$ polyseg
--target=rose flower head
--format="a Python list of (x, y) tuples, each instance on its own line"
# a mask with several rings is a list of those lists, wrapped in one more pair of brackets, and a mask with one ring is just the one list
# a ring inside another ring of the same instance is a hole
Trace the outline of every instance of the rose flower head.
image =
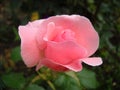
[(99, 38), (98, 34), (95, 30), (90, 21), (86, 17), (78, 15), (55, 15), (57, 16), (48, 17), (50, 18), (37, 20), (30, 22), (26, 25), (22, 26), (19, 26), (19, 33), (21, 40), (21, 55), (25, 64), (28, 66), (26, 67), (32, 67), (36, 66), (36, 70), (38, 70), (43, 66), (45, 66), (51, 68), (52, 70), (61, 71), (72, 70), (76, 72), (82, 70), (82, 63), (85, 63), (92, 66), (97, 66), (102, 64), (102, 59), (99, 57), (91, 57), (89, 56), (93, 55), (98, 48), (99, 44)]

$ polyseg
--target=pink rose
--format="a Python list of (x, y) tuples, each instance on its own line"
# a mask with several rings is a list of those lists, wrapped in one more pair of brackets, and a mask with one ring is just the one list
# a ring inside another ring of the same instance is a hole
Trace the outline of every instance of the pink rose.
[(46, 66), (54, 70), (61, 71), (72, 70), (77, 72), (78, 71), (82, 70), (82, 62), (92, 66), (97, 66), (101, 64), (102, 64), (102, 59), (99, 57), (88, 57), (90, 56), (93, 54), (94, 54), (98, 47), (99, 43), (99, 37), (97, 33), (93, 27), (91, 23), (86, 17), (77, 15), (56, 15), (58, 16), (53, 16), (49, 18), (45, 19), (38, 20), (31, 22), (24, 26), (19, 26), (19, 33), (21, 40), (21, 53), (24, 63), (29, 67), (31, 67), (36, 66), (36, 70), (40, 69), (42, 66)]

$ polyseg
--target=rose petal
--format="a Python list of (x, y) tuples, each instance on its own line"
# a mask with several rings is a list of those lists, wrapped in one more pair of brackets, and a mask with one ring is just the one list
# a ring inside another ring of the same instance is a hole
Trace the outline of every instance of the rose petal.
[(70, 63), (74, 60), (81, 58), (83, 58), (86, 54), (87, 52), (85, 48), (76, 44), (76, 43), (72, 41), (68, 41), (56, 43), (57, 42), (49, 42), (51, 41), (47, 42), (47, 47), (45, 51), (45, 56), (51, 60), (53, 60), (51, 61), (59, 64), (66, 64)]
[(65, 71), (69, 70), (65, 67), (54, 62), (51, 61), (53, 60), (50, 60), (46, 58), (41, 60), (43, 61), (41, 62), (37, 65), (36, 70), (39, 70), (43, 65), (48, 67), (52, 69), (52, 70), (59, 71)]
[(57, 35), (56, 36), (52, 41), (58, 42), (69, 41), (74, 41), (75, 43), (76, 40), (74, 36), (74, 32), (70, 31), (72, 30), (66, 29), (68, 30), (64, 30)]
[(50, 39), (54, 37), (53, 33), (55, 33), (53, 31), (55, 30), (55, 26), (54, 22), (49, 22), (51, 23), (48, 23), (47, 27), (47, 31), (43, 39), (46, 41), (50, 40), (52, 40)]
[(40, 59), (41, 56), (40, 55), (39, 49), (37, 45), (35, 37), (36, 37), (36, 34), (38, 30), (38, 28), (37, 28), (41, 21), (35, 21), (37, 22), (32, 22), (28, 24), (25, 26), (19, 26), (19, 33), (21, 40), (21, 54), (25, 63), (28, 67), (32, 67), (36, 65)]
[[(95, 30), (93, 26), (89, 20), (85, 17), (81, 16), (82, 17), (78, 16), (74, 15), (76, 16), (73, 16), (75, 20), (75, 24), (78, 30), (78, 31), (75, 32), (78, 33), (77, 36), (78, 42), (87, 49), (88, 53), (87, 57), (88, 56), (91, 56), (94, 52), (95, 54), (95, 52), (97, 49), (99, 45), (99, 38), (98, 34)], [(78, 26), (80, 27), (77, 27)]]
[(65, 67), (76, 72), (83, 70), (82, 69), (82, 65), (80, 61), (79, 60), (75, 60), (77, 61), (71, 63), (68, 65), (64, 65)]
[(41, 58), (36, 66), (36, 71), (37, 71), (44, 66), (42, 62), (44, 59), (45, 58)]
[(76, 38), (78, 42), (81, 46), (83, 46), (87, 49), (88, 53), (86, 56), (87, 57), (91, 55), (97, 50), (99, 43), (99, 38), (97, 33), (89, 20), (85, 17), (77, 15), (69, 15), (71, 16), (67, 15), (56, 15), (58, 16), (51, 17), (46, 20), (45, 23), (46, 24), (50, 22), (54, 22), (56, 27), (62, 27), (64, 31), (66, 29), (71, 29), (74, 33), (75, 31)]
[(102, 59), (99, 57), (91, 57), (93, 58), (88, 58), (80, 59), (80, 60), (89, 65), (93, 66), (97, 66), (102, 64)]

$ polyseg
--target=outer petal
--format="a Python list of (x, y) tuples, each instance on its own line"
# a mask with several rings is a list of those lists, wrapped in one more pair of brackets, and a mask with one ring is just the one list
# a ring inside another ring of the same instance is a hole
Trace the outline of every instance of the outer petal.
[(90, 58), (84, 58), (80, 60), (87, 64), (93, 66), (97, 66), (102, 64), (102, 59), (99, 57), (94, 57)]
[(64, 71), (71, 70), (77, 72), (82, 70), (82, 65), (80, 60), (77, 60), (67, 65), (58, 64), (49, 59), (46, 58), (41, 60), (43, 61), (41, 62), (37, 65), (36, 70), (39, 70), (43, 65), (48, 67), (52, 69), (52, 70), (59, 71)]
[(65, 67), (76, 72), (83, 70), (82, 69), (82, 65), (80, 60), (77, 60), (67, 65), (64, 65), (64, 67)]
[(97, 50), (99, 43), (99, 38), (97, 33), (89, 20), (85, 17), (77, 15), (59, 15), (61, 16), (57, 15), (59, 16), (54, 16), (47, 19), (46, 20), (43, 25), (46, 25), (50, 22), (56, 23), (55, 24), (56, 27), (61, 27), (64, 29), (62, 30), (69, 29), (71, 30), (76, 33), (75, 34), (77, 40), (80, 45), (85, 47), (87, 49), (88, 53), (86, 56), (87, 57), (91, 55)]
[[(98, 33), (97, 33), (92, 25), (92, 23), (86, 18), (82, 16), (81, 17), (79, 16), (75, 16), (77, 15), (73, 16), (76, 21), (75, 22), (76, 28), (77, 26), (77, 29), (79, 30), (75, 32), (78, 33), (77, 36), (78, 42), (88, 50), (88, 55), (86, 56), (91, 56), (97, 49), (99, 45), (99, 38)], [(79, 26), (78, 28), (77, 25), (78, 26)]]
[(39, 29), (40, 28), (38, 28), (40, 23), (42, 22), (40, 21), (33, 21), (35, 22), (31, 22), (25, 26), (19, 26), (19, 33), (21, 40), (21, 54), (25, 63), (28, 67), (32, 67), (36, 65), (40, 59), (41, 55), (40, 57), (40, 53), (36, 42), (36, 34)]
[(50, 60), (46, 58), (41, 60), (43, 61), (41, 62), (37, 65), (36, 70), (39, 70), (39, 67), (40, 69), (42, 65), (46, 66), (52, 69), (52, 70), (59, 71), (65, 71), (69, 70), (65, 67), (54, 62), (53, 62)]
[(84, 58), (87, 53), (86, 49), (83, 47), (78, 45), (74, 42), (72, 41), (68, 41), (56, 43), (57, 42), (50, 42), (50, 40), (47, 44), (47, 47), (45, 51), (45, 56), (51, 60), (53, 61), (51, 62), (53, 62), (64, 65), (68, 64), (74, 61), (75, 60), (79, 59), (80, 58)]

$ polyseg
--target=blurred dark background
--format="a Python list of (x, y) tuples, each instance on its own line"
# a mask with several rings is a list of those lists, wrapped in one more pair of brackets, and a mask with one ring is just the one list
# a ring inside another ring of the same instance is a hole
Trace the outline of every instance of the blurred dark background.
[[(27, 74), (30, 74), (35, 73), (33, 69), (27, 69), (24, 65), (21, 59), (20, 54), (20, 39), (18, 35), (18, 27), (19, 25), (28, 23), (28, 21), (33, 21), (33, 20), (46, 18), (54, 15), (69, 14), (69, 15), (73, 14), (77, 14), (85, 16), (90, 19), (90, 20), (93, 24), (100, 37), (100, 46), (98, 51), (93, 55), (102, 57), (104, 64), (99, 67), (92, 67), (84, 66), (90, 69), (94, 72), (96, 73), (97, 80), (99, 81), (99, 86), (93, 90), (119, 90), (120, 88), (120, 0), (0, 0), (0, 78), (1, 76), (0, 83), (0, 90), (5, 90), (7, 87), (7, 90), (19, 90), (17, 89), (8, 89), (9, 86), (9, 82), (5, 83), (4, 79), (8, 78), (8, 81), (10, 76), (11, 75), (5, 77), (3, 76), (11, 72), (13, 73), (11, 74), (17, 73), (21, 73), (25, 76), (30, 76)], [(87, 89), (85, 88), (81, 90), (90, 90), (92, 89)], [(50, 89), (44, 89), (47, 90), (52, 90)], [(38, 89), (41, 90), (45, 90), (43, 89)], [(27, 90), (31, 90), (33, 89), (29, 89)], [(75, 89), (73, 90), (77, 90), (79, 89)]]

